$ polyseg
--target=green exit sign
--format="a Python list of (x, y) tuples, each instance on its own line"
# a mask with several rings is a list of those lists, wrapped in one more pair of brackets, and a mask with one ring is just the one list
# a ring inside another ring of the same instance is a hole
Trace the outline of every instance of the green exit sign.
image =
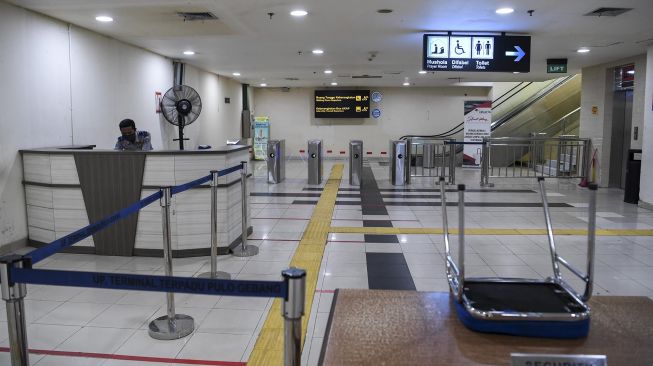
[(547, 59), (547, 73), (567, 73), (567, 59)]

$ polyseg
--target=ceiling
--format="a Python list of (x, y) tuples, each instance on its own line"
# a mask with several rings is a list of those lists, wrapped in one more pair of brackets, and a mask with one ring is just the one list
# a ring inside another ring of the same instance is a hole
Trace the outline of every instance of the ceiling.
[[(400, 86), (404, 81), (416, 86), (454, 85), (460, 82), (517, 81), (545, 80), (557, 75), (546, 73), (546, 58), (569, 58), (569, 73), (577, 73), (583, 67), (612, 61), (646, 52), (646, 48), (653, 43), (653, 1), (649, 0), (475, 0), (455, 1), (433, 0), (219, 0), (131, 0), (10, 0), (9, 2), (188, 63), (213, 72), (231, 77), (233, 72), (240, 72), (239, 81), (256, 85), (265, 82), (269, 87), (320, 86), (336, 81), (341, 86)], [(531, 72), (527, 74), (464, 72), (439, 72), (420, 75), (422, 56), (422, 34), (431, 31), (487, 31), (532, 35)], [(180, 11), (209, 11), (217, 16), (218, 20), (199, 22), (185, 22), (175, 14)], [(583, 15), (600, 7), (622, 7), (635, 9), (615, 17), (592, 17)], [(514, 7), (515, 13), (499, 16), (494, 10), (503, 6)], [(291, 17), (288, 12), (295, 9), (305, 9), (310, 13), (302, 18)], [(113, 23), (98, 23), (94, 18), (100, 14), (113, 16)], [(351, 79), (352, 75), (382, 75), (381, 79)], [(582, 55), (575, 51), (582, 46), (590, 47), (591, 52)], [(324, 55), (314, 55), (310, 52), (315, 48), (324, 49)], [(394, 9), (391, 14), (381, 14), (376, 11), (383, 8)], [(198, 52), (192, 56), (185, 56), (182, 52), (189, 49)], [(334, 71), (330, 76), (322, 72), (327, 68)], [(534, 10), (531, 17), (527, 10)]]

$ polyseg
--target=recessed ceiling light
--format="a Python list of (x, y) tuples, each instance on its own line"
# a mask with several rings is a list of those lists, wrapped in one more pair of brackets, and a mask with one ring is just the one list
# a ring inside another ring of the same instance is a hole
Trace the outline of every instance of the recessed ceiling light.
[(330, 85), (332, 86), (336, 86), (339, 84), (336, 82), (331, 82)]
[(240, 76), (242, 75), (238, 72), (235, 72), (231, 74), (234, 76)]
[(497, 14), (506, 15), (504, 14), (509, 14), (514, 12), (514, 10), (515, 9), (506, 7), (507, 8), (500, 8), (495, 11)]
[(261, 87), (265, 87), (268, 85), (265, 83), (261, 83), (260, 85)]
[(578, 53), (586, 53), (590, 52), (590, 49), (586, 47), (582, 47), (577, 50)]
[(518, 74), (521, 72), (517, 71), (514, 71), (513, 74)]
[(630, 74), (635, 74), (635, 70), (629, 70), (625, 73)]
[(308, 12), (304, 10), (298, 9), (299, 10), (294, 10), (290, 12), (290, 16), (291, 15), (295, 17), (302, 17), (307, 15), (308, 13)]
[(321, 49), (315, 49), (311, 51), (313, 52), (311, 53), (316, 54), (322, 54), (325, 52)]
[(195, 53), (194, 51), (188, 50), (186, 51), (184, 51), (183, 54), (186, 55), (194, 55)]
[(421, 74), (425, 74), (428, 72), (424, 70), (421, 70), (417, 73)]
[(405, 82), (401, 85), (406, 86), (410, 86), (410, 83), (409, 82)]
[(328, 69), (323, 71), (325, 72), (323, 73), (328, 74), (332, 74), (333, 71)]
[(95, 19), (96, 21), (103, 22), (113, 22), (113, 18), (109, 16), (102, 15), (100, 16), (96, 16)]

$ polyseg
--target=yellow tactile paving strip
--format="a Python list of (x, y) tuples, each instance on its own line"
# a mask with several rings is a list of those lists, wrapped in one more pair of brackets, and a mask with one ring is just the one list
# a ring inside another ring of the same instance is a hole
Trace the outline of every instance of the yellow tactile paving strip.
[[(289, 266), (305, 269), (307, 273), (306, 286), (305, 315), (302, 320), (302, 344), (305, 337), (309, 316), (317, 283), (319, 271), (330, 228), (331, 221), (338, 191), (343, 172), (343, 164), (335, 164), (333, 168), (311, 218)], [(248, 365), (283, 365), (283, 329), (284, 323), (281, 314), (281, 299), (275, 299), (248, 361)]]
[[(406, 234), (443, 234), (443, 229), (439, 228), (410, 228), (388, 227), (332, 227), (328, 229), (330, 233), (380, 234), (397, 235)], [(466, 235), (547, 235), (546, 229), (497, 229), (475, 228), (468, 228), (464, 230)], [(596, 236), (653, 236), (653, 230), (635, 229), (596, 229)], [(587, 230), (581, 229), (554, 229), (554, 235), (587, 235)], [(450, 234), (458, 234), (458, 229), (450, 229)]]

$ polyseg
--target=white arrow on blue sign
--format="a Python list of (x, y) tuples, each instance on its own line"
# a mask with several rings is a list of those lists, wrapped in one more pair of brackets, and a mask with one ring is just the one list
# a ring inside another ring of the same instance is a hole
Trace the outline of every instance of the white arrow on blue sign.
[(518, 46), (514, 46), (514, 48), (518, 51), (506, 51), (505, 54), (507, 56), (517, 56), (514, 62), (518, 62), (527, 54)]

